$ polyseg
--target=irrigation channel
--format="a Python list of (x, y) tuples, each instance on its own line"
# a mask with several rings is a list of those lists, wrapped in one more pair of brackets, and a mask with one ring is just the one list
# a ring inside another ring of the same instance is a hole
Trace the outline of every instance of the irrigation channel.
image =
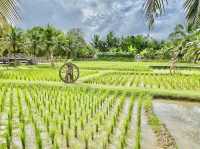
[(177, 144), (180, 149), (199, 149), (200, 147), (200, 103), (192, 102), (181, 101), (163, 100), (154, 100), (153, 103), (153, 109), (155, 113), (166, 126), (175, 139)]

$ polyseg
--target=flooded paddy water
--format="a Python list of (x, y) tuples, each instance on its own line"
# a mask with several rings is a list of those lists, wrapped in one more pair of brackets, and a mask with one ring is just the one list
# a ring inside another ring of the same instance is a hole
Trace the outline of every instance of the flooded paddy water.
[(159, 118), (166, 126), (169, 130), (172, 135), (175, 139), (179, 149), (200, 149), (200, 103), (192, 102), (178, 101), (166, 100), (162, 100), (158, 99), (160, 100), (154, 100), (153, 103), (153, 109), (155, 113)]

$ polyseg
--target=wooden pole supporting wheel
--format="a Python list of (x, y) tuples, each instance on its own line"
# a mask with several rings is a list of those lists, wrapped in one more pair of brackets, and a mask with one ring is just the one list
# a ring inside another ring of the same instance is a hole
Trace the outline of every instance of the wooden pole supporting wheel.
[(67, 62), (69, 63), (64, 63), (66, 64), (62, 65), (59, 71), (59, 75), (61, 80), (65, 83), (73, 83), (78, 80), (79, 76), (79, 70), (78, 66), (75, 66), (77, 65), (70, 63), (72, 62)]

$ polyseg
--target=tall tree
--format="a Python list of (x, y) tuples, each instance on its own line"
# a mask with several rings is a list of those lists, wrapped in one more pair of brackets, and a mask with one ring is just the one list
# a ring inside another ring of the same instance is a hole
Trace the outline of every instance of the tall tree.
[(92, 39), (91, 44), (94, 48), (99, 49), (99, 47), (101, 40), (99, 35), (95, 34)]
[(14, 55), (19, 52), (23, 52), (21, 51), (22, 47), (21, 46), (23, 45), (22, 38), (22, 32), (23, 34), (22, 30), (19, 29), (15, 27), (11, 27), (11, 30), (8, 35), (8, 41), (10, 46), (12, 50), (12, 52)]
[(139, 52), (146, 48), (147, 46), (147, 37), (145, 37), (141, 35), (138, 35), (134, 37), (134, 41), (133, 44), (136, 49), (138, 49)]
[(109, 50), (107, 46), (107, 42), (101, 39), (99, 35), (94, 35), (92, 39), (91, 45), (96, 49), (97, 49), (101, 52), (107, 52)]
[(173, 40), (177, 40), (181, 39), (185, 37), (187, 33), (186, 30), (183, 25), (179, 24), (177, 25), (176, 26), (174, 30), (174, 32), (170, 33), (169, 38)]
[(82, 49), (83, 48), (87, 45), (83, 37), (83, 34), (80, 29), (76, 28), (74, 28), (67, 32), (67, 38), (68, 42), (67, 46), (68, 52), (68, 58), (72, 58), (77, 56), (78, 52), (78, 50)]
[(55, 38), (58, 34), (57, 30), (52, 26), (48, 24), (44, 31), (44, 35), (42, 36), (44, 36), (44, 40), (43, 41), (45, 45), (46, 52), (50, 53), (49, 54), (49, 56), (51, 63), (52, 67), (56, 66), (55, 65), (54, 62), (54, 58), (53, 47), (55, 43)]
[(119, 44), (117, 37), (115, 36), (113, 32), (109, 32), (106, 37), (107, 48), (109, 49), (112, 48), (117, 48)]
[(14, 65), (16, 65), (16, 53), (22, 52), (23, 46), (22, 34), (23, 34), (22, 30), (19, 29), (15, 27), (11, 27), (11, 29), (7, 36), (6, 41), (8, 42), (8, 46), (10, 50), (8, 50), (9, 53), (13, 53), (14, 55), (15, 60)]
[(61, 57), (66, 56), (67, 56), (69, 51), (68, 50), (67, 45), (68, 47), (68, 39), (66, 35), (64, 34), (66, 33), (61, 33), (56, 37), (55, 41), (54, 50), (54, 54), (56, 55), (63, 56)]
[(120, 46), (123, 52), (127, 52), (128, 51), (128, 47), (132, 46), (135, 47), (135, 46), (134, 42), (135, 44), (134, 40), (135, 42), (135, 37), (133, 36), (126, 36), (128, 37), (123, 37), (120, 39), (121, 43), (120, 41)]
[(7, 55), (9, 51), (8, 48), (9, 50), (8, 43), (7, 37), (10, 32), (10, 28), (11, 29), (9, 24), (3, 24), (5, 25), (0, 25), (0, 55), (3, 56)]
[(33, 28), (27, 31), (26, 35), (28, 47), (30, 48), (30, 52), (32, 56), (33, 54), (34, 59), (35, 58), (38, 52), (39, 48), (41, 49), (41, 45), (40, 47), (42, 40), (42, 36), (44, 32), (44, 29), (40, 27), (33, 27)]

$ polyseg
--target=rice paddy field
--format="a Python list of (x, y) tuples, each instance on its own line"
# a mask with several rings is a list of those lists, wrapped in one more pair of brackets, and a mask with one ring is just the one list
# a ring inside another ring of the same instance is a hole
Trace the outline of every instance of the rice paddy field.
[[(0, 67), (0, 149), (103, 149), (200, 149), (200, 75), (199, 70), (177, 70), (176, 74), (170, 75), (168, 70), (154, 70), (150, 66), (156, 64), (152, 62), (141, 63), (131, 62), (115, 62), (93, 61), (79, 61), (74, 63), (80, 67), (80, 78), (75, 84), (65, 84), (60, 81), (58, 73), (61, 64), (57, 64), (55, 68), (50, 67), (50, 64), (41, 64), (36, 66)], [(187, 64), (179, 64), (189, 67), (195, 65)], [(161, 62), (160, 65), (168, 65)]]
[(109, 85), (115, 85), (132, 87), (132, 86), (136, 87), (147, 88), (152, 88), (167, 89), (171, 90), (175, 89), (184, 90), (199, 90), (200, 88), (200, 75), (192, 74), (194, 75), (181, 74), (181, 73), (173, 75), (165, 73), (155, 73), (149, 72), (151, 73), (137, 72), (110, 72), (104, 76), (100, 76), (96, 78), (89, 80), (86, 81), (86, 83), (96, 84)]

